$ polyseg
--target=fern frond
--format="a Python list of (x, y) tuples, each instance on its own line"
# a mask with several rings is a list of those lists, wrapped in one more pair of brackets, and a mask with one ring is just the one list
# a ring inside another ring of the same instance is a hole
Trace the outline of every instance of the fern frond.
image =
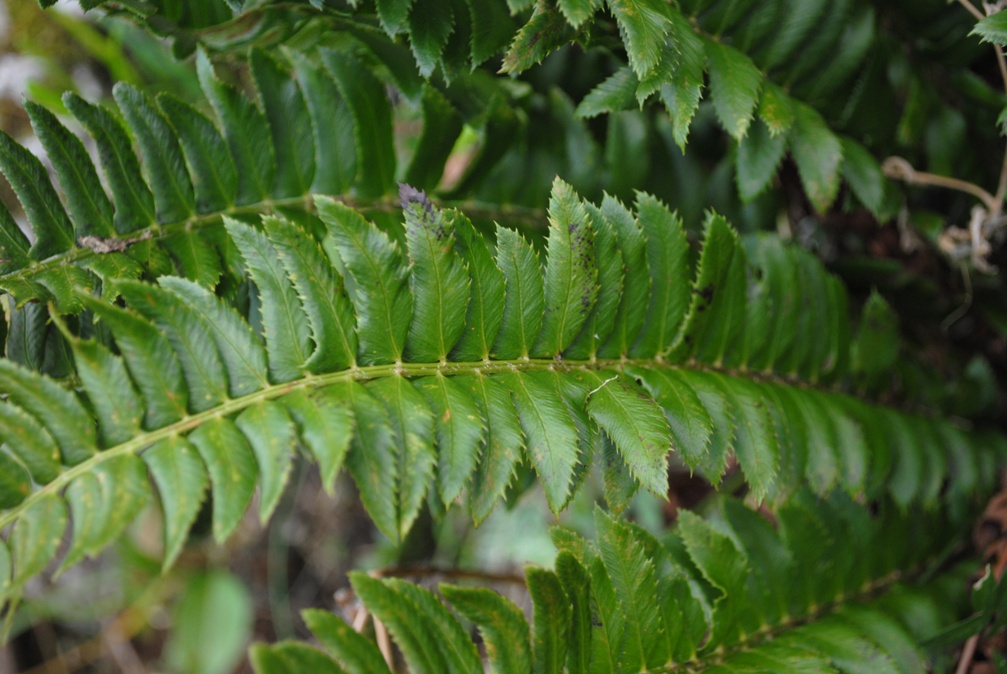
[[(534, 610), (530, 625), (517, 605), (488, 589), (441, 584), (440, 592), (455, 610), (479, 629), (493, 671), (505, 674), (529, 672), (684, 672), (925, 671), (929, 655), (920, 645), (963, 609), (951, 598), (964, 578), (960, 569), (945, 570), (936, 580), (916, 581), (954, 533), (954, 523), (939, 513), (909, 518), (889, 506), (872, 516), (841, 494), (821, 501), (802, 491), (778, 512), (778, 527), (736, 501), (723, 498), (709, 520), (684, 511), (675, 529), (659, 539), (637, 526), (595, 510), (596, 541), (588, 541), (567, 530), (553, 530), (558, 553), (554, 571), (531, 566), (526, 569), (527, 590)], [(390, 632), (411, 671), (481, 672), (468, 632), (432, 592), (397, 579), (379, 579), (355, 572), (350, 579), (364, 605)], [(324, 656), (296, 642), (252, 646), (252, 661), (258, 674), (297, 672), (316, 660), (357, 672), (358, 653), (378, 654), (375, 646), (332, 614), (310, 609), (304, 617), (326, 651)], [(910, 546), (893, 551), (880, 540), (896, 531), (907, 535)], [(386, 671), (376, 659), (373, 671)]]
[[(853, 359), (844, 292), (811, 255), (764, 237), (745, 246), (723, 219), (711, 213), (694, 272), (677, 218), (652, 196), (638, 195), (635, 214), (613, 201), (592, 207), (557, 179), (544, 266), (518, 234), (499, 227), (495, 263), (488, 243), (459, 212), (441, 212), (419, 191), (403, 187), (406, 248), (342, 203), (318, 198), (322, 244), (292, 221), (268, 215), (260, 229), (228, 218), (225, 225), (258, 291), (261, 308), (256, 328), (197, 282), (169, 276), (154, 283), (122, 278), (112, 285), (127, 307), (80, 290), (77, 297), (115, 341), (82, 340), (60, 322), (77, 364), (78, 392), (7, 360), (0, 360), (0, 436), (4, 441), (0, 492), (15, 572), (11, 596), (38, 570), (35, 549), (18, 541), (58, 541), (72, 514), (74, 540), (67, 564), (101, 549), (128, 524), (128, 513), (111, 505), (125, 500), (139, 505), (152, 495), (147, 472), (158, 487), (166, 520), (166, 565), (177, 553), (208, 489), (213, 496), (213, 532), (221, 541), (234, 529), (259, 485), (262, 521), (274, 510), (299, 447), (319, 463), (328, 486), (344, 462), (376, 526), (394, 541), (406, 535), (429, 493), (449, 505), (463, 494), (476, 521), (485, 518), (511, 481), (519, 460), (535, 469), (553, 511), (564, 508), (601, 450), (612, 497), (641, 486), (660, 496), (666, 491), (669, 452), (718, 483), (733, 453), (757, 498), (783, 502), (802, 481), (823, 496), (835, 488), (872, 497), (889, 492), (903, 508), (916, 503), (933, 506), (948, 475), (955, 474), (953, 497), (965, 500), (990, 486), (996, 472), (987, 468), (1005, 454), (1001, 439), (854, 398), (857, 385), (885, 378), (895, 359), (867, 357), (877, 308), (858, 335)], [(617, 308), (600, 300), (632, 275), (652, 282), (623, 297), (642, 306)], [(601, 275), (596, 267), (612, 243), (639, 267)], [(480, 335), (473, 344), (482, 358), (459, 360), (454, 356), (466, 333)], [(779, 313), (796, 289), (802, 311)], [(503, 280), (503, 294), (483, 291)], [(604, 324), (608, 331), (579, 339)]]
[[(24, 209), (35, 241), (32, 245), (6, 211), (0, 216), (0, 285), (20, 306), (29, 301), (50, 302), (63, 312), (78, 312), (81, 307), (73, 288), (111, 287), (113, 280), (177, 272), (207, 287), (216, 285), (230, 264), (212, 244), (221, 238), (221, 216), (251, 217), (278, 212), (311, 211), (313, 193), (344, 194), (346, 199), (377, 203), (394, 188), (395, 164), (391, 115), (382, 83), (342, 54), (292, 53), (286, 62), (253, 50), (252, 76), (258, 94), (252, 99), (220, 80), (203, 52), (197, 57), (199, 78), (215, 121), (198, 109), (166, 94), (153, 98), (129, 85), (118, 83), (113, 94), (122, 116), (68, 93), (64, 98), (67, 107), (95, 141), (102, 171), (111, 194), (107, 195), (82, 142), (51, 113), (33, 101), (25, 103), (35, 130), (52, 164), (66, 203), (61, 201), (40, 160), (5, 134), (0, 134), (0, 166)], [(414, 170), (440, 176), (447, 155), (429, 152), (413, 158)], [(428, 126), (441, 111), (431, 110)]]

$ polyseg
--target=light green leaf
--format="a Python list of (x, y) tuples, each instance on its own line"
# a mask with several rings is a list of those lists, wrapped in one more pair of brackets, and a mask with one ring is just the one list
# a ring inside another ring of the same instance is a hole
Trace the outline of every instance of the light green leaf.
[(0, 543), (0, 599), (6, 598), (7, 594), (10, 590), (12, 582), (12, 563), (10, 551), (6, 543)]
[(299, 436), (304, 445), (318, 463), (323, 488), (332, 495), (336, 476), (343, 463), (352, 436), (355, 423), (352, 410), (349, 405), (348, 395), (344, 384), (337, 384), (307, 393), (303, 389), (291, 393), (279, 399), (287, 408), (297, 425)]
[(181, 366), (166, 337), (154, 326), (133, 313), (103, 302), (84, 297), (84, 302), (109, 328), (136, 384), (145, 400), (145, 411), (144, 427), (150, 429), (165, 426), (187, 415), (188, 395)]
[(350, 449), (346, 457), (346, 464), (358, 488), (363, 505), (379, 530), (393, 541), (397, 541), (399, 536), (397, 498), (399, 462), (391, 421), (383, 405), (364, 386), (351, 381), (347, 388), (348, 397), (356, 420), (356, 428)]
[(481, 413), (485, 430), (481, 455), (473, 476), (468, 498), (473, 519), (478, 525), (488, 517), (512, 480), (524, 445), (520, 422), (510, 395), (504, 385), (495, 378), (479, 374), (457, 376), (454, 380), (476, 403)]
[(596, 507), (594, 517), (598, 538), (598, 549), (622, 609), (625, 621), (623, 625), (624, 633), (622, 648), (626, 651), (633, 651), (627, 657), (650, 668), (656, 668), (666, 663), (670, 656), (658, 605), (659, 594), (656, 570), (653, 561), (645, 548), (635, 537), (631, 528), (625, 523), (610, 516)]
[(378, 15), (382, 25), (389, 36), (393, 36), (397, 33), (401, 31), (410, 12), (413, 0), (376, 0), (376, 6)]
[(97, 420), (99, 436), (103, 447), (110, 447), (127, 441), (140, 432), (140, 426), (143, 419), (143, 407), (121, 357), (114, 355), (105, 347), (94, 340), (67, 339), (73, 351), (77, 373), (94, 408)]
[(314, 178), (310, 191), (319, 194), (341, 194), (347, 192), (355, 180), (357, 155), (355, 145), (353, 117), (348, 104), (342, 97), (333, 79), (325, 69), (314, 64), (308, 57), (297, 51), (290, 50), (285, 52), (293, 64), (295, 73), (309, 113), (314, 134)]
[(130, 280), (120, 282), (117, 287), (131, 308), (151, 320), (165, 335), (179, 359), (189, 392), (191, 409), (196, 412), (204, 411), (219, 404), (228, 397), (228, 381), (220, 355), (206, 322), (200, 314), (176, 295), (157, 286)]
[(194, 214), (195, 205), (193, 188), (188, 175), (177, 135), (163, 114), (145, 94), (128, 83), (120, 82), (113, 87), (113, 95), (143, 154), (144, 165), (147, 170), (146, 176), (153, 192), (158, 220), (162, 222), (179, 222)]
[(236, 312), (203, 286), (182, 278), (165, 276), (158, 280), (160, 286), (175, 295), (205, 318), (205, 324), (211, 335), (223, 361), (228, 379), (230, 397), (237, 398), (268, 386), (266, 355), (261, 343), (249, 326)]
[(609, 358), (627, 356), (634, 341), (641, 331), (647, 315), (651, 284), (651, 273), (643, 273), (645, 269), (649, 270), (647, 238), (638, 220), (617, 199), (607, 196), (603, 200), (601, 210), (607, 222), (611, 225), (622, 256), (624, 289), (614, 321), (614, 331), (599, 351), (600, 357)]
[(439, 90), (430, 84), (425, 84), (421, 104), (423, 116), (423, 130), (406, 173), (404, 182), (420, 190), (436, 188), (440, 182), (447, 161), (463, 128), (463, 117)]
[(786, 138), (779, 134), (774, 135), (765, 124), (757, 123), (749, 129), (748, 134), (739, 141), (736, 170), (736, 185), (743, 201), (750, 201), (760, 194), (771, 184), (775, 177), (786, 148)]
[(504, 276), (494, 261), (486, 244), (486, 239), (476, 231), (470, 220), (460, 213), (449, 211), (445, 216), (456, 236), (454, 243), (455, 248), (465, 261), (470, 279), (470, 297), (465, 324), (461, 337), (450, 355), (450, 359), (457, 362), (489, 360), (491, 349), (501, 326), (502, 315), (498, 308), (504, 304), (505, 285)]
[(795, 124), (790, 133), (789, 144), (805, 191), (816, 210), (824, 213), (834, 201), (839, 189), (840, 181), (839, 171), (842, 160), (842, 146), (819, 113), (806, 105), (794, 103)]
[(545, 304), (543, 280), (537, 254), (519, 233), (497, 226), (497, 238), (496, 261), (504, 276), (506, 289), (500, 329), (491, 355), (498, 360), (528, 358), (532, 346), (536, 341), (540, 331)]
[(16, 405), (9, 403), (0, 404), (0, 438), (21, 461), (30, 473), (34, 481), (40, 484), (46, 484), (54, 480), (61, 470), (61, 460), (59, 447), (48, 431), (43, 428), (35, 418)]
[(570, 493), (575, 467), (578, 462), (578, 432), (571, 419), (569, 409), (549, 379), (537, 373), (513, 373), (497, 377), (510, 388), (526, 442), (526, 453), (542, 481), (549, 507), (554, 513), (558, 513), (564, 506)]
[(745, 378), (728, 381), (723, 376), (713, 376), (713, 380), (720, 386), (724, 396), (730, 401), (735, 417), (735, 438), (732, 446), (755, 498), (763, 499), (770, 493), (779, 465), (779, 444), (774, 432), (766, 401), (756, 385)]
[[(0, 450), (0, 508), (7, 509), (15, 507), (23, 501), (32, 491), (31, 477), (23, 464), (5, 451)], [(3, 589), (0, 589), (0, 596), (3, 596)]]
[(736, 643), (740, 636), (740, 623), (745, 609), (744, 584), (749, 572), (746, 558), (733, 540), (690, 511), (684, 510), (679, 512), (678, 532), (684, 542), (689, 555), (707, 581), (722, 594), (714, 600), (713, 630), (708, 644), (716, 644), (720, 647)]
[(637, 102), (636, 97), (636, 92), (639, 85), (639, 81), (630, 66), (623, 66), (591, 91), (578, 105), (576, 109), (576, 115), (583, 118), (591, 118), (602, 114), (632, 109)]
[(594, 259), (598, 269), (597, 288), (597, 299), (577, 337), (564, 351), (564, 357), (571, 359), (585, 359), (596, 357), (600, 345), (609, 338), (615, 328), (616, 316), (623, 298), (624, 265), (615, 230), (600, 209), (591, 204), (585, 204), (594, 236)]
[(558, 0), (558, 5), (561, 11), (570, 25), (577, 28), (593, 16), (601, 3), (601, 0)]
[(567, 650), (567, 634), (571, 611), (568, 599), (556, 574), (551, 571), (529, 565), (525, 570), (526, 581), (533, 608), (532, 632), (533, 648), (533, 674), (561, 674), (566, 660)]
[(72, 391), (46, 376), (42, 376), (16, 365), (5, 359), (0, 359), (0, 390), (8, 395), (8, 401), (21, 406), (37, 420), (52, 436), (59, 445), (63, 461), (69, 465), (75, 465), (95, 455), (97, 440), (95, 421)]
[(978, 22), (969, 33), (971, 35), (978, 35), (985, 42), (991, 42), (1002, 46), (1007, 44), (1007, 10), (1001, 10), (984, 18)]
[(463, 259), (454, 250), (454, 234), (449, 228), (450, 224), (445, 215), (434, 207), (425, 193), (405, 185), (400, 185), (400, 196), (405, 218), (405, 237), (412, 268), (409, 279), (413, 298), (413, 314), (405, 349), (406, 359), (412, 362), (446, 362), (447, 356), (459, 339), (465, 326), (465, 318), (470, 296), (470, 281)]
[(720, 122), (728, 133), (739, 141), (746, 136), (758, 100), (762, 77), (762, 73), (747, 55), (734, 48), (712, 40), (705, 40), (705, 50), (707, 54), (710, 79), (710, 90), (714, 109)]
[(158, 443), (143, 453), (142, 457), (158, 489), (164, 520), (164, 560), (161, 569), (166, 570), (171, 567), (185, 544), (190, 528), (198, 515), (206, 495), (209, 479), (206, 468), (194, 447), (183, 438), (175, 436)]
[(486, 648), (488, 661), (496, 674), (525, 674), (531, 670), (530, 629), (523, 612), (514, 603), (489, 589), (442, 584), (438, 587), (443, 595), (460, 614), (477, 625)]
[(880, 385), (887, 377), (896, 362), (900, 348), (900, 341), (896, 315), (883, 297), (875, 290), (873, 290), (863, 308), (856, 336), (852, 345), (852, 360), (851, 367), (861, 386), (870, 389)]
[(594, 387), (588, 394), (587, 409), (591, 418), (614, 442), (634, 478), (654, 495), (664, 497), (668, 488), (667, 456), (671, 449), (671, 430), (660, 408), (649, 398), (620, 379), (618, 375), (610, 371), (586, 372), (589, 385)]
[(172, 630), (169, 634), (162, 656), (171, 670), (193, 674), (226, 674), (233, 671), (242, 658), (248, 642), (252, 635), (253, 601), (249, 591), (238, 577), (226, 571), (217, 569), (195, 574), (189, 578), (171, 616)]
[[(650, 357), (667, 353), (685, 315), (689, 300), (688, 273), (688, 244), (681, 218), (670, 212), (664, 204), (649, 195), (637, 193), (637, 212), (647, 240), (646, 253), (650, 277), (650, 297), (645, 324), (630, 352), (634, 357)], [(629, 273), (640, 273), (633, 268)]]
[(428, 404), (410, 381), (401, 376), (394, 375), (372, 381), (367, 386), (368, 391), (383, 403), (391, 423), (395, 455), (395, 467), (393, 471), (396, 484), (397, 506), (396, 519), (398, 536), (403, 539), (410, 529), (421, 508), (437, 464), (437, 456), (433, 446), (434, 434), (434, 419)]
[(355, 364), (358, 346), (353, 309), (344, 289), (343, 280), (312, 236), (289, 221), (278, 218), (265, 218), (263, 222), (265, 232), (290, 280), (308, 318), (315, 349), (302, 365), (304, 370), (315, 373), (339, 370)]
[(260, 643), (252, 644), (249, 650), (249, 659), (256, 674), (299, 674), (303, 672), (310, 672), (320, 674), (343, 674), (343, 670), (326, 654), (306, 644), (296, 641), (287, 641), (268, 646)]
[(885, 195), (885, 178), (877, 159), (865, 148), (854, 140), (845, 137), (841, 139), (843, 161), (843, 176), (856, 196), (876, 217), (880, 217), (884, 207)]
[(661, 86), (660, 93), (661, 99), (671, 118), (674, 139), (680, 150), (684, 152), (691, 121), (695, 114), (701, 97), (707, 60), (703, 41), (685, 17), (678, 12), (671, 12), (672, 39), (678, 48), (678, 57), (675, 75), (669, 83)]
[(348, 674), (390, 674), (388, 667), (374, 643), (356, 631), (341, 618), (326, 610), (307, 609), (302, 612), (302, 617), (309, 629), (313, 632), (320, 642), (346, 670)]
[(398, 247), (382, 232), (351, 209), (330, 199), (320, 197), (317, 201), (318, 215), (328, 228), (330, 240), (336, 249), (346, 274), (347, 289), (357, 317), (357, 337), (359, 341), (360, 361), (365, 365), (396, 362), (401, 360), (413, 309), (413, 300), (406, 277), (406, 266)]
[(251, 500), (259, 474), (255, 457), (244, 436), (231, 420), (215, 416), (201, 425), (187, 438), (197, 449), (210, 475), (213, 511), (213, 537), (219, 543), (223, 543), (239, 523)]
[(571, 187), (557, 178), (553, 184), (549, 210), (549, 232), (544, 282), (545, 306), (541, 330), (532, 350), (533, 357), (557, 357), (570, 344), (584, 323), (593, 307), (597, 294), (597, 269), (594, 258), (594, 236), (586, 209)]
[(299, 378), (311, 351), (310, 329), (305, 311), (275, 249), (263, 233), (235, 220), (225, 218), (224, 225), (248, 266), (248, 270), (259, 291), (262, 302), (262, 330), (265, 338), (270, 377), (274, 381), (280, 383)]
[(537, 2), (532, 16), (517, 33), (506, 52), (500, 72), (510, 74), (518, 74), (539, 63), (552, 52), (573, 39), (574, 34), (561, 13), (548, 3)]
[(668, 368), (654, 368), (632, 367), (626, 371), (632, 376), (639, 378), (660, 407), (668, 424), (673, 450), (678, 452), (689, 466), (693, 468), (697, 467), (709, 451), (713, 429), (713, 421), (696, 391), (690, 386), (690, 378), (680, 370)]
[(786, 93), (771, 81), (766, 81), (763, 86), (759, 106), (759, 115), (769, 129), (771, 135), (775, 137), (790, 130), (794, 123), (795, 117), (794, 103)]
[(52, 561), (60, 547), (68, 520), (66, 505), (58, 495), (49, 493), (36, 500), (24, 509), (10, 535), (9, 544), (14, 570), (12, 585), (19, 588), (29, 579), (39, 574)]
[(617, 21), (631, 67), (638, 77), (642, 78), (656, 66), (663, 52), (665, 40), (670, 30), (669, 21), (669, 7), (660, 0), (606, 0), (607, 5)]
[(289, 477), (297, 437), (293, 421), (283, 406), (270, 402), (260, 402), (247, 408), (236, 418), (235, 423), (245, 436), (258, 464), (261, 488), (259, 511), (260, 522), (265, 524), (278, 504)]
[(171, 253), (181, 274), (207, 287), (212, 287), (216, 286), (223, 272), (217, 249), (213, 246), (208, 244), (205, 235), (190, 230), (179, 232), (164, 238), (162, 242), (164, 247)]
[(721, 216), (711, 213), (704, 222), (704, 240), (687, 315), (671, 352), (671, 359), (691, 358), (716, 365), (735, 365), (740, 362), (743, 331), (745, 326), (747, 273), (745, 256), (736, 233)]
[(480, 411), (472, 397), (454, 379), (439, 375), (417, 379), (414, 385), (426, 398), (433, 412), (435, 423), (438, 451), (438, 481), (441, 498), (445, 506), (450, 505), (458, 496), (475, 468), (484, 432), (484, 422)]
[(139, 457), (130, 454), (117, 456), (99, 464), (91, 471), (78, 477), (68, 485), (65, 495), (71, 511), (74, 531), (72, 543), (57, 573), (61, 573), (85, 557), (93, 557), (118, 538), (127, 525), (141, 512), (150, 496), (150, 489), (145, 466)]

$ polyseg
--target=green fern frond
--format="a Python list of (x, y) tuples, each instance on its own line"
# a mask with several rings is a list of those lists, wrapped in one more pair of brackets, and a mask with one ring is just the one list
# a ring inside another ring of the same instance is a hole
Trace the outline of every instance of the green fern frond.
[[(644, 672), (912, 672), (925, 671), (929, 654), (917, 646), (955, 618), (962, 607), (950, 600), (964, 576), (960, 569), (944, 570), (936, 580), (916, 581), (955, 533), (955, 524), (940, 513), (910, 518), (888, 506), (872, 517), (843, 494), (820, 500), (802, 491), (779, 511), (777, 527), (733, 499), (722, 499), (709, 520), (684, 511), (674, 531), (659, 539), (637, 526), (595, 510), (596, 541), (588, 541), (567, 530), (553, 530), (558, 551), (554, 571), (528, 566), (525, 578), (532, 605), (531, 621), (508, 599), (488, 589), (442, 584), (439, 591), (459, 615), (479, 629), (492, 671), (504, 674), (587, 672), (602, 674)], [(397, 579), (379, 579), (355, 572), (350, 579), (365, 607), (389, 631), (411, 672), (483, 672), (477, 651), (461, 621), (430, 591)], [(320, 666), (357, 673), (365, 656), (372, 663), (369, 672), (387, 671), (375, 644), (330, 613), (310, 609), (303, 616), (325, 651), (296, 642), (253, 646), (250, 657), (258, 674), (286, 674)], [(881, 542), (897, 531), (911, 545), (894, 550)]]
[[(13, 568), (9, 597), (41, 569), (40, 546), (56, 545), (72, 518), (73, 540), (64, 567), (99, 551), (122, 531), (156, 484), (165, 518), (165, 565), (172, 564), (207, 492), (213, 495), (213, 536), (222, 541), (234, 529), (259, 486), (261, 520), (269, 519), (300, 449), (319, 463), (327, 487), (345, 464), (376, 526), (394, 541), (406, 536), (429, 493), (448, 505), (462, 497), (478, 523), (502, 497), (520, 461), (533, 468), (555, 513), (567, 504), (600, 451), (613, 508), (639, 485), (659, 496), (666, 492), (669, 451), (717, 484), (734, 455), (756, 498), (782, 503), (802, 482), (822, 496), (836, 488), (873, 498), (889, 492), (901, 507), (935, 504), (947, 477), (955, 474), (952, 496), (965, 500), (990, 487), (1004, 443), (941, 421), (882, 407), (849, 394), (892, 371), (894, 357), (870, 357), (874, 312), (852, 341), (844, 292), (812, 256), (766, 237), (746, 246), (720, 216), (709, 215), (696, 269), (692, 271), (681, 221), (654, 198), (639, 194), (635, 214), (610, 198), (599, 207), (584, 202), (559, 179), (554, 186), (545, 264), (519, 234), (499, 227), (495, 253), (463, 214), (437, 209), (423, 192), (403, 186), (404, 236), (391, 236), (332, 198), (316, 200), (322, 244), (292, 221), (267, 215), (260, 229), (229, 218), (224, 223), (259, 293), (258, 322), (254, 327), (199, 283), (168, 275), (155, 283), (119, 278), (112, 285), (127, 307), (80, 290), (77, 298), (115, 343), (81, 339), (59, 322), (76, 360), (77, 392), (8, 360), (0, 360), (1, 497)], [(612, 250), (624, 251), (622, 268), (599, 273), (598, 266)], [(607, 300), (611, 282), (635, 308)], [(651, 279), (630, 293), (629, 278)], [(796, 290), (798, 307), (784, 306)]]
[[(132, 86), (119, 83), (113, 93), (122, 117), (71, 94), (63, 97), (67, 107), (93, 138), (111, 195), (107, 196), (81, 141), (45, 108), (29, 101), (25, 104), (35, 130), (53, 166), (66, 202), (64, 207), (40, 160), (5, 134), (0, 134), (0, 167), (25, 210), (34, 239), (32, 245), (5, 210), (0, 217), (0, 287), (20, 304), (35, 300), (53, 303), (59, 311), (76, 312), (82, 308), (73, 288), (111, 287), (113, 280), (177, 272), (208, 287), (215, 286), (230, 263), (210, 243), (220, 238), (221, 216), (246, 217), (285, 210), (290, 213), (312, 209), (312, 193), (346, 194), (350, 198), (378, 201), (394, 187), (395, 163), (391, 117), (382, 84), (344, 55), (328, 52), (322, 55), (291, 54), (292, 66), (256, 50), (251, 53), (252, 73), (258, 96), (254, 101), (220, 80), (202, 52), (198, 59), (199, 80), (218, 120), (167, 94), (152, 98)], [(446, 154), (413, 158), (416, 168), (440, 176)], [(138, 159), (131, 136), (141, 153)]]

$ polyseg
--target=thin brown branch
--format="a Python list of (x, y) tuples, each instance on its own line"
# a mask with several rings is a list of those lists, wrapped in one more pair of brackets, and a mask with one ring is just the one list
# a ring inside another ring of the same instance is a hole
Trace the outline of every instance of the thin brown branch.
[(989, 213), (995, 212), (997, 203), (996, 198), (983, 188), (973, 183), (960, 179), (916, 170), (908, 161), (900, 157), (893, 156), (886, 158), (882, 165), (882, 170), (887, 177), (900, 180), (909, 184), (943, 187), (970, 194), (981, 201)]
[(981, 20), (985, 18), (985, 15), (977, 7), (967, 0), (958, 0), (959, 3), (974, 16), (977, 20)]
[(964, 647), (962, 654), (954, 674), (966, 674), (971, 666), (979, 639), (979, 634), (975, 634), (969, 638)]

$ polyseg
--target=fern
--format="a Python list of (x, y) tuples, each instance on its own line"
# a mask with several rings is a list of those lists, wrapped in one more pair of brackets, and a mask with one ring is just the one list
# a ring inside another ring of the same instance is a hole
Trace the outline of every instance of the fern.
[[(345, 467), (378, 531), (401, 545), (426, 510), (466, 509), (476, 524), (537, 481), (553, 514), (565, 509), (594, 471), (607, 509), (596, 509), (592, 539), (556, 528), (554, 568), (525, 570), (532, 617), (489, 589), (442, 585), (441, 596), (401, 580), (354, 573), (354, 590), (411, 671), (482, 672), (483, 657), (468, 635), (477, 627), (489, 666), (497, 672), (922, 671), (929, 654), (918, 646), (958, 617), (963, 571), (945, 561), (1007, 456), (1003, 436), (971, 419), (972, 407), (900, 343), (897, 315), (876, 290), (860, 306), (812, 254), (767, 233), (738, 234), (773, 221), (781, 210), (764, 196), (787, 157), (814, 212), (864, 205), (881, 220), (895, 212), (901, 199), (876, 160), (921, 138), (928, 113), (953, 127), (966, 113), (923, 93), (925, 77), (944, 80), (943, 60), (963, 43), (928, 44), (907, 57), (886, 28), (894, 11), (861, 1), (463, 0), (124, 2), (86, 1), (80, 5), (124, 14), (173, 41), (177, 56), (193, 55), (202, 98), (189, 102), (119, 83), (108, 107), (66, 94), (63, 105), (95, 143), (98, 167), (70, 128), (37, 102), (25, 106), (59, 184), (24, 146), (0, 133), (0, 167), (23, 207), (30, 236), (0, 208), (0, 289), (11, 297), (0, 377), (0, 594), (10, 618), (28, 583), (58, 557), (57, 575), (116, 541), (139, 511), (156, 502), (163, 518), (163, 569), (175, 564), (201, 511), (207, 510), (215, 541), (226, 541), (254, 501), (261, 522), (270, 520), (301, 458), (315, 462), (329, 492)], [(253, 646), (256, 671), (391, 672), (393, 656), (327, 612), (303, 614), (318, 642)], [(639, 488), (664, 497), (671, 466), (685, 466), (725, 491), (745, 491), (747, 505), (726, 496), (710, 498), (704, 518), (682, 510), (675, 529), (655, 535), (619, 518)], [(947, 77), (947, 86), (973, 102), (969, 122), (999, 112), (1003, 98), (974, 77)], [(943, 34), (969, 20), (935, 5), (905, 20), (910, 34)], [(721, 195), (727, 217), (707, 210), (699, 192), (733, 180), (740, 201)], [(862, 101), (907, 96), (903, 117), (876, 114)], [(1003, 43), (1003, 19), (994, 14), (974, 28), (985, 39)], [(711, 141), (717, 168), (685, 146), (688, 139)], [(454, 185), (441, 181), (449, 161), (472, 151)], [(246, 94), (219, 65), (247, 63)], [(403, 143), (397, 125), (420, 118), (423, 126)]]
[[(622, 672), (873, 671), (924, 671), (929, 654), (912, 645), (935, 635), (935, 627), (952, 619), (956, 603), (949, 600), (962, 570), (952, 569), (939, 579), (919, 580), (934, 554), (954, 535), (954, 523), (935, 513), (921, 520), (887, 507), (873, 517), (840, 493), (822, 501), (802, 491), (778, 512), (779, 530), (735, 500), (722, 498), (709, 520), (687, 512), (672, 533), (660, 540), (641, 528), (596, 509), (594, 521), (598, 539), (591, 543), (567, 529), (554, 529), (555, 570), (527, 567), (526, 580), (533, 616), (530, 622), (513, 602), (487, 589), (441, 583), (439, 591), (464, 621), (478, 627), (492, 671), (504, 674), (533, 671), (618, 673)], [(431, 592), (398, 579), (378, 579), (359, 572), (350, 576), (355, 590), (373, 617), (388, 629), (412, 672), (482, 672), (477, 650), (462, 622)], [(388, 672), (375, 644), (327, 612), (308, 610), (303, 616), (322, 648), (294, 642), (252, 646), (254, 669), (262, 674), (308, 671)], [(893, 549), (879, 542), (897, 530), (913, 545)]]
[[(634, 214), (610, 198), (599, 207), (581, 200), (567, 184), (554, 184), (545, 265), (519, 233), (498, 229), (496, 259), (463, 214), (436, 209), (424, 193), (403, 186), (404, 247), (344, 204), (318, 197), (315, 205), (325, 234), (321, 245), (292, 221), (268, 215), (259, 229), (229, 218), (224, 224), (259, 292), (261, 332), (197, 283), (168, 275), (154, 284), (125, 278), (113, 282), (127, 308), (81, 290), (76, 297), (112, 335), (118, 355), (100, 342), (76, 337), (61, 323), (77, 363), (81, 399), (46, 376), (0, 360), (7, 400), (0, 408), (0, 433), (6, 442), (0, 527), (11, 526), (12, 597), (49, 559), (20, 540), (59, 542), (70, 514), (75, 532), (61, 569), (99, 551), (118, 535), (151, 494), (148, 471), (157, 487), (166, 521), (165, 566), (177, 556), (208, 489), (212, 495), (214, 537), (225, 540), (260, 486), (260, 519), (268, 520), (284, 488), (298, 446), (318, 462), (327, 486), (345, 463), (376, 526), (394, 541), (406, 536), (428, 494), (450, 506), (471, 483), (478, 491), (466, 499), (476, 522), (485, 518), (512, 480), (519, 461), (535, 469), (553, 511), (564, 508), (598, 451), (604, 451), (605, 483), (664, 494), (669, 450), (717, 483), (734, 453), (756, 498), (782, 503), (802, 481), (823, 496), (835, 488), (875, 497), (888, 492), (902, 506), (935, 504), (943, 481), (954, 472), (954, 493), (964, 497), (990, 487), (1001, 445), (947, 423), (865, 404), (842, 392), (805, 386), (843, 381), (850, 375), (879, 378), (893, 362), (852, 359), (843, 292), (811, 257), (767, 239), (751, 240), (752, 259), (764, 270), (750, 287), (746, 249), (724, 220), (711, 213), (694, 273), (690, 271), (682, 222), (652, 197), (639, 195)], [(636, 295), (643, 309), (597, 301), (628, 277), (628, 268), (598, 273), (599, 247), (608, 239), (610, 256), (635, 245), (648, 233), (636, 273), (649, 269), (650, 291)], [(764, 320), (785, 299), (776, 278), (800, 272), (811, 320), (777, 325)], [(455, 357), (472, 334), (476, 356)], [(624, 499), (613, 486), (608, 501), (616, 509)], [(815, 339), (822, 326), (830, 326), (831, 341)]]

